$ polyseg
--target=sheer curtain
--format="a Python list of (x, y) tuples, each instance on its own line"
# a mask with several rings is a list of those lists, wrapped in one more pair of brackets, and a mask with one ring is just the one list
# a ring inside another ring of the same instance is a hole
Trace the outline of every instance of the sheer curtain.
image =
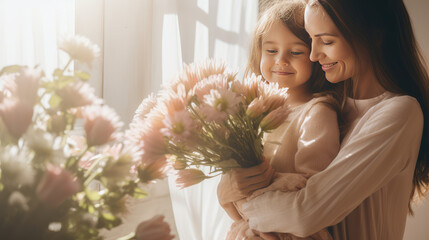
[[(225, 60), (229, 66), (243, 69), (246, 63), (250, 36), (256, 21), (258, 0), (221, 0), (217, 1), (211, 0), (196, 0), (192, 1), (186, 0), (173, 1), (169, 0), (156, 0), (153, 6), (154, 24), (155, 28), (153, 41), (154, 49), (161, 50), (153, 55), (153, 73), (154, 79), (162, 79), (163, 84), (168, 82), (174, 73), (180, 70), (182, 66), (182, 62), (189, 63), (210, 57)], [(204, 181), (197, 185), (182, 190), (176, 189), (173, 177), (169, 177), (169, 183), (170, 195), (178, 234), (180, 239), (199, 240), (215, 240), (224, 239), (227, 231), (232, 221), (218, 204), (216, 192), (219, 177)]]
[(74, 0), (0, 0), (0, 67), (14, 64), (27, 65), (31, 67), (38, 65), (45, 70), (47, 75), (51, 74), (54, 68), (65, 65), (68, 59), (66, 54), (58, 51), (57, 47), (58, 37), (74, 34), (75, 24), (75, 11)]

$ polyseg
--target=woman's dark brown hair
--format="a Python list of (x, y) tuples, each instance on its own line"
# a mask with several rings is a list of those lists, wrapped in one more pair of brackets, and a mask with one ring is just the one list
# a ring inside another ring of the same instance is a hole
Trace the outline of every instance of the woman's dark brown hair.
[(353, 49), (359, 62), (366, 61), (372, 67), (379, 82), (385, 89), (391, 92), (413, 96), (420, 103), (424, 116), (424, 127), (419, 154), (413, 177), (413, 189), (410, 197), (409, 210), (412, 215), (411, 202), (416, 197), (423, 197), (426, 193), (429, 180), (428, 174), (429, 170), (429, 134), (428, 130), (429, 124), (429, 79), (423, 58), (415, 38), (408, 13), (402, 0), (318, 0), (314, 3), (320, 5), (330, 17)]

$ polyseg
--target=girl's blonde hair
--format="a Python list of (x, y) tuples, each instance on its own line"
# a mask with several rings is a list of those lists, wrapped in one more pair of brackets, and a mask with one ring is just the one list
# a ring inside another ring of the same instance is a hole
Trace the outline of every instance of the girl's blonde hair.
[[(296, 36), (306, 44), (310, 49), (311, 45), (311, 39), (304, 27), (304, 19), (305, 3), (298, 0), (277, 0), (270, 4), (270, 6), (264, 6), (264, 10), (260, 16), (256, 26), (252, 40), (248, 62), (245, 72), (245, 76), (250, 76), (253, 72), (257, 75), (261, 75), (260, 67), (262, 52), (262, 40), (264, 35), (269, 31), (273, 24), (280, 21)], [(313, 63), (311, 76), (305, 84), (307, 88), (315, 97), (320, 96), (329, 96), (325, 102), (327, 104), (338, 112), (340, 126), (342, 126), (341, 109), (341, 105), (343, 93), (343, 83), (332, 84), (325, 79), (321, 66), (317, 63)]]

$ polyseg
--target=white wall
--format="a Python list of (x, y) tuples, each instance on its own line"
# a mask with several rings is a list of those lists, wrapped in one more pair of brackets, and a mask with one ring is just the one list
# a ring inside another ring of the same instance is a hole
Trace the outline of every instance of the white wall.
[[(428, 67), (429, 55), (429, 26), (428, 28), (429, 20), (429, 0), (404, 0), (406, 5), (414, 27), (415, 34), (427, 62)], [(414, 208), (415, 212), (415, 217), (408, 217), (404, 240), (425, 240), (429, 239), (429, 196), (424, 201)]]

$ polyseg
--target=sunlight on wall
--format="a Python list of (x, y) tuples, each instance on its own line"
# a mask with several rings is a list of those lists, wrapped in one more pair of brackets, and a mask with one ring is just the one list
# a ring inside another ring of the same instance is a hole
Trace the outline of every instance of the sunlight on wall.
[(209, 12), (209, 0), (198, 0), (197, 2), (197, 6), (206, 13), (208, 14)]
[(38, 64), (50, 74), (55, 67), (65, 65), (68, 59), (66, 54), (57, 50), (57, 41), (60, 36), (74, 35), (75, 21), (75, 13), (74, 0), (41, 0), (37, 1), (23, 0), (1, 0), (0, 5), (0, 34), (0, 67), (13, 64), (17, 64), (33, 66)]
[(162, 74), (162, 83), (165, 83), (169, 81), (173, 75), (171, 74), (178, 72), (182, 69), (182, 53), (180, 45), (180, 34), (177, 14), (165, 14), (163, 19), (162, 46), (162, 66), (169, 66), (169, 68), (163, 68)]
[(217, 26), (222, 29), (228, 31), (239, 33), (241, 21), (240, 20), (241, 16), (242, 0), (236, 0), (232, 1), (228, 0), (219, 0), (217, 14), (218, 12), (217, 21)]
[(197, 61), (206, 59), (209, 54), (209, 31), (208, 27), (199, 21), (197, 21), (196, 24), (195, 39), (194, 56), (194, 60)]

